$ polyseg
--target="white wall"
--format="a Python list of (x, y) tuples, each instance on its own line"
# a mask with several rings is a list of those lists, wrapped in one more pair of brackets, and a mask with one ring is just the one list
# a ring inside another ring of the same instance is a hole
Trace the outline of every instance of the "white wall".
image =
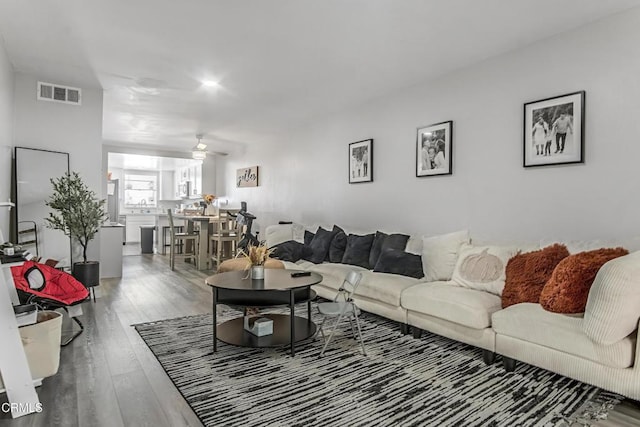
[[(315, 123), (269, 141), (255, 141), (244, 155), (225, 158), (218, 181), (231, 197), (249, 201), (249, 210), (258, 216), (261, 228), (284, 218), (308, 223), (320, 222), (365, 230), (397, 230), (418, 234), (433, 234), (469, 227), (473, 237), (484, 241), (535, 240), (545, 237), (568, 239), (617, 238), (640, 234), (640, 141), (640, 54), (640, 8), (589, 25), (415, 87), (379, 99), (330, 117), (318, 118)], [(523, 103), (586, 89), (586, 164), (526, 169), (522, 167)], [(454, 176), (415, 178), (415, 128), (447, 120), (454, 120)], [(347, 143), (374, 137), (374, 183), (347, 184)], [(261, 186), (253, 189), (234, 189), (233, 178), (236, 168), (259, 164)]]
[[(0, 38), (0, 175), (0, 201), (6, 202), (10, 199), (11, 167), (11, 151), (13, 136), (13, 110), (14, 76), (13, 69), (5, 50), (2, 38)], [(10, 238), (9, 229), (9, 210), (5, 208), (0, 208), (0, 229), (7, 240)]]
[[(97, 193), (99, 198), (103, 193), (101, 186), (102, 176), (106, 173), (102, 169), (102, 121), (103, 93), (102, 89), (82, 88), (82, 106), (77, 106), (36, 100), (37, 77), (16, 72), (15, 77), (15, 112), (14, 145), (24, 147), (66, 152), (70, 154), (70, 169), (79, 173), (89, 187)], [(89, 257), (95, 260), (99, 259), (99, 243), (98, 238), (90, 243)], [(63, 82), (55, 81), (59, 84), (73, 86), (75, 82)]]

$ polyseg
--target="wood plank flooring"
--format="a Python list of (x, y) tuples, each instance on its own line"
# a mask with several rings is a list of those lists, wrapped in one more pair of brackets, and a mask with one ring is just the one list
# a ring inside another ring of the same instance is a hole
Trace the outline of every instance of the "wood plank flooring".
[[(138, 323), (211, 312), (211, 290), (203, 282), (212, 271), (198, 271), (189, 264), (178, 262), (175, 273), (169, 270), (166, 256), (158, 255), (125, 256), (123, 278), (103, 280), (97, 301), (83, 304), (85, 331), (70, 345), (61, 349), (60, 368), (58, 374), (45, 380), (38, 392), (45, 411), (12, 420), (8, 414), (0, 414), (0, 426), (22, 427), (89, 426), (111, 427), (130, 426), (201, 426), (200, 422), (168, 377), (156, 359), (131, 325)], [(640, 406), (634, 402), (626, 402), (610, 414), (610, 418), (597, 424), (604, 427), (640, 426)], [(73, 325), (65, 318), (63, 333)], [(6, 402), (6, 395), (0, 395), (0, 402)]]

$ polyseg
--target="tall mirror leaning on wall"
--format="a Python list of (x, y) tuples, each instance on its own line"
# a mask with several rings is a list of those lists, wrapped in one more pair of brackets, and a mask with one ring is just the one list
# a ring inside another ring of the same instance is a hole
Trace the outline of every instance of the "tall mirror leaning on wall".
[(22, 147), (16, 147), (14, 151), (13, 162), (12, 196), (16, 206), (12, 211), (11, 220), (11, 240), (19, 248), (26, 250), (36, 257), (41, 257), (43, 261), (49, 259), (58, 261), (57, 267), (68, 268), (72, 265), (71, 240), (62, 231), (49, 229), (45, 225), (45, 220), (51, 210), (45, 203), (54, 190), (50, 180), (60, 177), (69, 172), (69, 153)]

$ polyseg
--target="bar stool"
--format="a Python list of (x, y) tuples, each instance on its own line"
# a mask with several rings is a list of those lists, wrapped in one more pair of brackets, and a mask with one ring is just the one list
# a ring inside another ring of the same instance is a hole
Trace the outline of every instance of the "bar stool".
[(217, 269), (222, 260), (233, 258), (237, 255), (238, 245), (241, 235), (240, 229), (237, 221), (232, 217), (221, 213), (219, 216), (211, 221), (213, 228), (210, 238), (211, 258)]
[[(168, 216), (170, 231), (170, 266), (171, 270), (174, 270), (176, 256), (185, 259), (193, 259), (197, 269), (199, 267), (198, 258), (197, 254), (199, 243), (199, 235), (196, 233), (182, 233), (176, 232), (176, 228), (174, 225), (172, 210), (168, 208)], [(177, 254), (176, 252), (176, 248), (183, 245), (183, 242), (192, 241), (192, 251), (187, 252), (188, 245), (184, 246), (184, 252)]]
[[(167, 243), (167, 235), (168, 233), (170, 237), (171, 236), (170, 231), (170, 226), (162, 226), (162, 255), (166, 255), (166, 248), (171, 246), (170, 243)], [(175, 226), (174, 228), (176, 232), (181, 233), (183, 232), (183, 226)], [(181, 244), (177, 245), (178, 250), (180, 251), (176, 253), (182, 253), (182, 242), (179, 243)]]

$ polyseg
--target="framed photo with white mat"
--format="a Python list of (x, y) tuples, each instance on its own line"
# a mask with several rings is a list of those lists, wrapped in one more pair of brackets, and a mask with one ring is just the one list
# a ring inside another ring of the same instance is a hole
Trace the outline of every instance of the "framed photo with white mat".
[(523, 167), (530, 167), (582, 163), (584, 162), (585, 96), (585, 90), (568, 94), (545, 99), (524, 104), (523, 160)]
[(416, 150), (416, 177), (434, 176), (441, 175), (452, 175), (452, 135), (453, 121), (447, 121), (422, 127), (417, 129)]

